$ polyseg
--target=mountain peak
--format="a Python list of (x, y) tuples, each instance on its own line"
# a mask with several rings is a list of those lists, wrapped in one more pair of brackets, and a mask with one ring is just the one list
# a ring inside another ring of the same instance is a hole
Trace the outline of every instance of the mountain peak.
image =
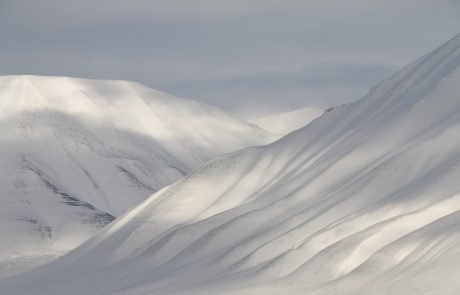
[(208, 160), (222, 153), (232, 152), (249, 146), (266, 144), (273, 139), (270, 134), (217, 108), (156, 91), (137, 83), (122, 81), (103, 81), (61, 77), (29, 76), (0, 76), (0, 167), (0, 234), (3, 238), (0, 244), (0, 277), (5, 265), (22, 265), (21, 261), (51, 255), (57, 255), (76, 246), (112, 220), (163, 187), (169, 185)]

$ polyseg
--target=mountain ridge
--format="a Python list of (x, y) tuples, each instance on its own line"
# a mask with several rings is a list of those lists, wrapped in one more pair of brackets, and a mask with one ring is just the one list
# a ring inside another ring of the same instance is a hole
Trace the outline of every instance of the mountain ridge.
[(0, 231), (6, 239), (0, 244), (0, 269), (9, 268), (11, 255), (20, 259), (22, 254), (28, 257), (44, 255), (48, 250), (57, 255), (79, 244), (122, 213), (142, 201), (154, 192), (180, 178), (205, 161), (217, 155), (253, 145), (264, 144), (273, 139), (272, 135), (217, 108), (189, 100), (176, 98), (168, 94), (150, 89), (138, 83), (123, 81), (105, 81), (43, 76), (2, 76), (0, 80), (0, 163), (4, 169), (0, 173), (0, 200), (3, 208), (1, 218)]

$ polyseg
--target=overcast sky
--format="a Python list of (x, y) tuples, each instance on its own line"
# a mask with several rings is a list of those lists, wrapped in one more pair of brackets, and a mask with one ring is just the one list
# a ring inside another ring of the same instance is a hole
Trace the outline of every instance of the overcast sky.
[(413, 60), (437, 47), (460, 31), (460, 0), (206, 0), (0, 0), (0, 74), (36, 74), (72, 76), (105, 79), (119, 79), (139, 81), (151, 87), (183, 97), (192, 98), (219, 106), (247, 117), (290, 110), (304, 106), (336, 104), (360, 98), (375, 83)]

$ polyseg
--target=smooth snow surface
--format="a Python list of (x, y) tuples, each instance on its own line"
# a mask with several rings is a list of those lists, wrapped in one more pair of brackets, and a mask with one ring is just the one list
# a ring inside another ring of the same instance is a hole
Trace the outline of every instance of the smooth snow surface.
[(293, 131), (301, 128), (305, 126), (315, 119), (322, 115), (325, 110), (320, 108), (307, 107), (305, 108), (289, 112), (248, 120), (264, 129), (276, 134), (285, 135)]
[(0, 78), (0, 221), (0, 276), (13, 273), (33, 264), (33, 256), (40, 263), (78, 245), (120, 214), (136, 205), (161, 188), (172, 183), (211, 158), (221, 154), (254, 145), (265, 144), (271, 139), (270, 135), (253, 125), (240, 120), (216, 108), (188, 100), (176, 98), (133, 82), (85, 80), (61, 77), (7, 76)]
[(332, 110), (305, 127), (266, 147), (252, 148), (213, 160), (174, 184), (163, 189), (104, 229), (92, 239), (60, 259), (28, 273), (2, 281), (0, 287), (1, 294), (260, 294), (354, 295), (359, 294), (460, 294), (460, 124), (460, 35), (444, 46), (384, 81), (358, 102)]

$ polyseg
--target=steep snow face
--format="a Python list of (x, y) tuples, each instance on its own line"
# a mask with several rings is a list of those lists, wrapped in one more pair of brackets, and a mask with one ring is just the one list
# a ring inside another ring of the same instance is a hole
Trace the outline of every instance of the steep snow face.
[(301, 128), (305, 126), (315, 119), (322, 115), (325, 111), (325, 109), (309, 107), (301, 109), (290, 112), (273, 115), (265, 117), (257, 118), (249, 121), (259, 126), (264, 129), (279, 135), (285, 135), (293, 131)]
[(359, 101), (327, 113), (307, 126), (266, 147), (252, 148), (213, 160), (173, 185), (163, 189), (104, 229), (93, 238), (65, 256), (34, 271), (0, 282), (0, 293), (19, 294), (300, 294), (459, 294), (460, 226), (460, 89), (460, 34), (438, 50), (416, 62), (377, 86), (365, 97)]
[(272, 137), (254, 125), (242, 121), (216, 108), (188, 100), (176, 98), (135, 83), (119, 81), (96, 81), (59, 77), (8, 76), (0, 78), (0, 214), (0, 273), (7, 272), (15, 266), (30, 265), (33, 255), (45, 255), (40, 260), (76, 246), (123, 212), (139, 203), (156, 191), (182, 177), (194, 168), (215, 156), (249, 146), (267, 143)]

